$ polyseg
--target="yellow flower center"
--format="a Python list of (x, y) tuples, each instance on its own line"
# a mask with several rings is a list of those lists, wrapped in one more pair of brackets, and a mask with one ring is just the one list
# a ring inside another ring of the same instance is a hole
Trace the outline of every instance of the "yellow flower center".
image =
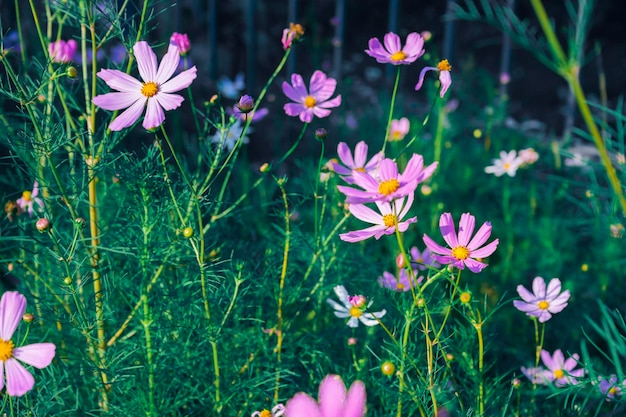
[(619, 388), (617, 387), (612, 387), (608, 390), (608, 394), (613, 396), (619, 393)]
[(396, 287), (397, 290), (401, 290), (405, 288), (404, 284), (400, 283), (398, 283)]
[(384, 224), (386, 227), (390, 227), (395, 226), (397, 222), (396, 217), (394, 214), (387, 214), (383, 216), (383, 220)]
[(157, 94), (159, 90), (159, 86), (154, 82), (146, 82), (148, 83), (144, 83), (141, 89), (141, 93), (145, 96), (149, 98), (152, 97)]
[(464, 260), (468, 258), (470, 253), (469, 249), (463, 246), (459, 246), (452, 249), (452, 256), (459, 260)]
[(461, 303), (466, 304), (470, 302), (471, 300), (471, 294), (468, 292), (462, 292), (459, 297)]
[(538, 303), (538, 307), (542, 310), (547, 310), (549, 307), (549, 302), (545, 301), (547, 300), (543, 300)]
[(361, 309), (355, 306), (352, 306), (350, 309), (349, 313), (351, 317), (355, 317), (358, 318), (362, 316), (363, 312)]
[(272, 417), (272, 412), (266, 409), (265, 409), (260, 412), (259, 417)]
[(366, 172), (365, 168), (361, 167), (357, 167), (359, 168), (354, 168), (354, 171), (361, 172)]
[(447, 59), (444, 59), (438, 63), (437, 68), (440, 71), (451, 71), (452, 68)]
[(32, 192), (30, 191), (25, 191), (22, 193), (22, 197), (27, 201), (31, 201), (32, 197)]
[[(300, 37), (304, 35), (305, 32), (303, 27), (299, 24), (290, 23), (290, 26), (289, 31), (294, 34), (295, 39), (299, 39)], [(266, 416), (262, 416), (260, 417), (264, 417)]]
[(503, 164), (503, 168), (506, 170), (510, 169), (511, 165), (511, 164), (507, 162)]
[(559, 379), (564, 377), (565, 375), (562, 369), (557, 369), (553, 371), (555, 378)]
[(393, 53), (390, 57), (392, 61), (396, 61), (395, 62), (404, 60), (407, 56), (405, 52), (401, 51), (400, 51)]
[(394, 179), (387, 180), (380, 183), (378, 189), (379, 193), (385, 195), (389, 195), (399, 189), (400, 185), (398, 180), (394, 178)]
[(313, 108), (316, 104), (317, 102), (315, 98), (311, 96), (307, 96), (304, 101), (304, 103), (305, 107), (309, 108)]
[(0, 361), (5, 361), (9, 359), (13, 356), (13, 353), (14, 345), (12, 341), (5, 341), (1, 339), (0, 340)]

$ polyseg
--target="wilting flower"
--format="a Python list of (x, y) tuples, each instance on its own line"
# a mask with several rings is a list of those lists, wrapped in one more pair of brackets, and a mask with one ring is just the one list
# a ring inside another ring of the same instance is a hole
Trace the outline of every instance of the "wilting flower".
[(352, 177), (355, 184), (363, 189), (361, 190), (345, 186), (338, 186), (338, 190), (347, 195), (346, 203), (355, 204), (378, 201), (384, 201), (388, 202), (405, 196), (414, 192), (420, 182), (424, 181), (432, 175), (438, 164), (436, 161), (424, 169), (423, 158), (420, 154), (413, 154), (406, 167), (403, 174), (399, 174), (396, 162), (388, 158), (383, 159), (379, 164), (377, 176), (375, 177), (368, 173), (359, 171), (353, 172)]
[[(390, 289), (399, 292), (405, 292), (409, 290), (416, 285), (412, 283), (413, 279), (410, 278), (407, 270), (403, 268), (400, 270), (397, 279), (395, 275), (387, 271), (383, 272), (383, 275), (378, 278), (378, 282), (381, 287)], [(418, 285), (423, 281), (424, 277), (420, 276), (415, 280)], [(413, 269), (413, 276), (417, 276), (417, 271)]]
[(221, 128), (214, 134), (208, 138), (212, 143), (217, 144), (228, 150), (228, 152), (232, 151), (239, 139), (244, 144), (250, 143), (247, 134), (252, 133), (253, 129), (249, 127), (246, 132), (246, 136), (242, 137), (244, 126), (241, 120), (237, 119), (234, 123)]
[(451, 84), (451, 79), (450, 72), (452, 68), (448, 61), (449, 60), (443, 60), (438, 63), (437, 67), (424, 67), (419, 74), (419, 78), (418, 82), (415, 87), (415, 90), (420, 90), (423, 84), (426, 72), (431, 71), (439, 71), (439, 80), (441, 84), (440, 97), (443, 98)]
[(364, 384), (360, 381), (355, 381), (347, 392), (343, 381), (339, 375), (327, 375), (320, 384), (317, 403), (311, 396), (301, 392), (296, 394), (287, 402), (285, 415), (291, 417), (364, 417), (366, 410), (366, 393)]
[(34, 385), (34, 378), (18, 360), (39, 369), (47, 367), (55, 356), (55, 345), (51, 343), (39, 343), (16, 347), (11, 339), (24, 314), (26, 307), (26, 298), (17, 292), (5, 292), (0, 300), (0, 390), (4, 387), (6, 374), (6, 387), (8, 396), (21, 396), (32, 389)]
[(602, 377), (599, 386), (600, 392), (608, 398), (606, 399), (614, 399), (617, 397), (622, 395), (623, 390), (626, 385), (626, 379), (620, 384), (617, 379), (616, 375), (611, 375), (609, 379)]
[(495, 164), (491, 166), (487, 166), (484, 170), (486, 173), (493, 174), (499, 177), (505, 174), (509, 175), (510, 177), (514, 177), (518, 168), (521, 166), (524, 161), (521, 157), (517, 156), (517, 153), (514, 149), (509, 152), (501, 151), (499, 159), (493, 159), (491, 163)]
[(159, 127), (165, 120), (164, 110), (172, 110), (178, 108), (184, 100), (182, 96), (172, 93), (188, 87), (196, 77), (196, 66), (191, 68), (170, 79), (179, 64), (180, 56), (178, 48), (171, 43), (158, 68), (156, 56), (146, 41), (140, 41), (135, 44), (133, 48), (142, 82), (121, 71), (112, 69), (102, 69), (97, 74), (110, 87), (119, 91), (97, 96), (92, 99), (94, 104), (107, 110), (117, 110), (126, 109), (108, 126), (111, 131), (118, 131), (130, 126), (138, 120), (147, 104), (143, 125), (144, 129), (153, 129)]
[(410, 123), (408, 118), (404, 117), (398, 120), (392, 120), (390, 125), (389, 140), (392, 141), (401, 141), (408, 133), (410, 129)]
[(235, 76), (234, 81), (225, 76), (220, 77), (217, 82), (217, 88), (220, 93), (225, 97), (231, 99), (235, 99), (239, 97), (240, 93), (245, 87), (244, 74), (240, 72)]
[(283, 30), (281, 41), (284, 51), (291, 47), (294, 40), (299, 40), (304, 34), (304, 28), (299, 24), (290, 23), (290, 27)]
[(250, 417), (278, 417), (282, 416), (285, 412), (285, 406), (282, 404), (277, 404), (277, 405), (273, 407), (271, 411), (266, 409), (265, 409), (261, 411), (256, 411), (250, 415), (252, 416)]
[(566, 360), (561, 350), (557, 349), (551, 356), (548, 351), (544, 350), (541, 351), (541, 358), (543, 363), (547, 369), (544, 374), (545, 378), (559, 386), (568, 385), (573, 385), (577, 384), (576, 378), (582, 377), (584, 373), (584, 368), (574, 369), (577, 366), (579, 358), (578, 354), (574, 354)]
[(383, 157), (382, 151), (377, 153), (367, 162), (368, 145), (364, 141), (360, 141), (356, 146), (353, 155), (347, 144), (343, 142), (340, 142), (337, 149), (337, 153), (343, 165), (336, 163), (334, 165), (334, 171), (343, 177), (343, 179), (350, 184), (354, 183), (352, 175), (356, 172), (365, 172), (372, 173), (376, 170), (379, 163)]
[(515, 307), (529, 316), (538, 318), (539, 322), (543, 323), (550, 319), (552, 315), (561, 311), (565, 308), (570, 297), (570, 293), (567, 289), (561, 293), (561, 281), (557, 278), (553, 278), (549, 283), (547, 289), (544, 279), (538, 276), (534, 278), (532, 285), (533, 292), (531, 292), (521, 285), (518, 285), (517, 291), (522, 299), (513, 301)]
[(365, 50), (368, 55), (375, 58), (378, 63), (390, 63), (394, 65), (398, 65), (402, 64), (406, 65), (414, 62), (426, 52), (423, 47), (424, 41), (421, 35), (415, 32), (411, 33), (407, 36), (405, 47), (402, 47), (400, 37), (393, 32), (389, 32), (384, 37), (384, 47), (377, 38), (371, 38), (368, 43), (369, 49)]
[(187, 34), (183, 34), (175, 32), (170, 36), (170, 43), (178, 47), (180, 55), (185, 56), (189, 51), (191, 46), (189, 38)]
[(58, 63), (68, 63), (72, 61), (76, 52), (77, 48), (77, 42), (73, 39), (68, 41), (58, 40), (49, 44), (48, 47), (49, 54), (52, 61)]
[(412, 266), (421, 270), (426, 270), (429, 266), (435, 268), (440, 267), (436, 260), (429, 248), (425, 248), (421, 253), (417, 247), (412, 247), (410, 250)]
[(397, 227), (400, 232), (404, 232), (408, 229), (409, 224), (417, 222), (417, 217), (413, 217), (403, 221), (402, 220), (409, 211), (414, 200), (414, 193), (409, 193), (405, 201), (405, 196), (397, 199), (391, 203), (387, 202), (375, 201), (380, 214), (362, 204), (350, 204), (349, 209), (352, 214), (359, 219), (375, 225), (364, 229), (350, 232), (339, 235), (340, 239), (349, 242), (355, 242), (367, 239), (373, 236), (376, 240), (385, 235), (390, 235), (395, 233)]
[(16, 202), (21, 212), (28, 212), (29, 216), (32, 216), (34, 214), (35, 206), (37, 206), (37, 211), (42, 211), (44, 207), (44, 203), (42, 199), (38, 197), (39, 191), (38, 183), (36, 180), (33, 185), (32, 191), (24, 191), (21, 196)]
[(443, 213), (440, 218), (439, 224), (441, 232), (445, 241), (451, 248), (445, 248), (437, 244), (428, 236), (424, 234), (423, 239), (426, 245), (435, 255), (435, 259), (442, 264), (450, 264), (460, 269), (464, 269), (466, 265), (471, 272), (478, 273), (488, 265), (476, 260), (490, 256), (496, 250), (499, 240), (497, 239), (482, 247), (489, 237), (492, 229), (490, 222), (485, 222), (470, 241), (475, 225), (475, 217), (468, 213), (463, 213), (459, 225), (459, 232), (457, 236), (453, 219), (450, 213)]
[(288, 103), (284, 105), (284, 110), (288, 116), (299, 116), (300, 120), (307, 123), (311, 122), (314, 116), (321, 118), (326, 117), (331, 113), (330, 108), (338, 107), (341, 103), (341, 94), (331, 100), (330, 98), (335, 92), (337, 82), (334, 78), (329, 78), (321, 71), (317, 70), (313, 74), (311, 78), (308, 91), (304, 84), (302, 76), (298, 74), (292, 74), (291, 79), (291, 84), (283, 81), (282, 88), (285, 95), (296, 103)]
[[(372, 303), (368, 303), (366, 307), (364, 301), (361, 306), (353, 305), (350, 300), (350, 296), (344, 286), (339, 285), (334, 287), (334, 291), (338, 298), (342, 304), (340, 304), (328, 297), (327, 302), (333, 307), (335, 316), (342, 318), (350, 317), (347, 323), (349, 327), (354, 328), (358, 327), (359, 321), (367, 326), (373, 326), (378, 324), (378, 319), (382, 318), (386, 313), (386, 310), (373, 313), (367, 312), (366, 310)], [(287, 415), (292, 416), (288, 412)]]

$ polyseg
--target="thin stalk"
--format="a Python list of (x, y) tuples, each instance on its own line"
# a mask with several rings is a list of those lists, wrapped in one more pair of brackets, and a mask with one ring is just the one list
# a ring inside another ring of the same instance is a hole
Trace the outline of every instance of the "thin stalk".
[(396, 77), (392, 93), (389, 113), (388, 118), (382, 150), (383, 154), (384, 154), (388, 140), (390, 130), (391, 122), (393, 118), (393, 109), (394, 111), (396, 97), (399, 84), (401, 66), (398, 65), (397, 68)]
[(274, 398), (274, 403), (278, 403), (279, 396), (281, 364), (281, 357), (283, 337), (283, 314), (282, 310), (283, 302), (283, 295), (285, 280), (287, 272), (288, 261), (290, 242), (290, 222), (289, 209), (286, 192), (284, 186), (284, 180), (280, 179), (274, 178), (281, 192), (285, 213), (285, 239), (283, 255), (283, 261), (280, 278), (279, 289), (276, 332), (277, 336), (276, 353), (277, 357), (276, 374)]
[(482, 329), (482, 323), (480, 316), (480, 312), (477, 312), (478, 317), (479, 321), (473, 324), (477, 334), (478, 342), (478, 356), (479, 390), (478, 402), (479, 410), (479, 417), (484, 417), (485, 407), (484, 377), (483, 373), (484, 367), (484, 341)]
[[(152, 318), (146, 285), (142, 285), (142, 290), (141, 301), (143, 308), (143, 318), (141, 322), (144, 330), (148, 376), (148, 385), (149, 407), (148, 416), (152, 417), (157, 415), (155, 407), (155, 400), (154, 365), (151, 330)], [(149, 202), (150, 197), (146, 190), (142, 188), (143, 206), (143, 223), (142, 227), (143, 237), (143, 253), (141, 257), (142, 281), (145, 281), (148, 275), (148, 266), (150, 257), (149, 248), (149, 236), (153, 228), (150, 224)]]
[(318, 191), (323, 159), (324, 155), (325, 145), (324, 140), (322, 140), (321, 145), (321, 150), (316, 173), (314, 195), (314, 239), (316, 246), (318, 243), (321, 220), (318, 217), (318, 202), (319, 198)]

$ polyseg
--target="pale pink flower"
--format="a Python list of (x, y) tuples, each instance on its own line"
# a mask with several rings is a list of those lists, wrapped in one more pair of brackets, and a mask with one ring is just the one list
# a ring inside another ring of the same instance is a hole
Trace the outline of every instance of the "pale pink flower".
[(509, 175), (511, 177), (515, 177), (517, 169), (521, 166), (524, 161), (521, 157), (517, 156), (517, 153), (514, 149), (509, 152), (501, 151), (499, 159), (493, 159), (492, 161), (493, 165), (485, 167), (484, 171), (487, 173), (492, 174), (499, 177), (505, 174)]
[(296, 394), (287, 402), (285, 415), (289, 417), (364, 417), (366, 412), (366, 393), (364, 384), (360, 381), (355, 381), (347, 392), (343, 381), (339, 375), (327, 375), (319, 386), (318, 401), (317, 401), (307, 394), (300, 392)]
[(336, 162), (333, 164), (333, 168), (336, 173), (342, 176), (345, 181), (350, 184), (354, 183), (353, 176), (355, 172), (365, 172), (373, 174), (384, 155), (381, 151), (375, 154), (369, 161), (367, 160), (368, 146), (364, 141), (360, 141), (355, 147), (353, 155), (347, 144), (343, 142), (340, 142), (337, 149), (337, 153), (343, 165)]
[(392, 120), (390, 125), (389, 138), (390, 141), (401, 141), (408, 133), (410, 129), (410, 123), (408, 118), (404, 117), (398, 120)]
[(407, 36), (405, 47), (402, 47), (400, 37), (393, 32), (389, 32), (384, 37), (384, 48), (378, 38), (371, 38), (368, 43), (369, 49), (365, 50), (368, 55), (375, 58), (378, 63), (390, 63), (394, 65), (407, 65), (414, 62), (426, 52), (423, 47), (424, 41), (421, 35), (415, 32), (411, 33)]
[(425, 75), (428, 71), (439, 71), (439, 80), (441, 85), (440, 96), (442, 99), (449, 88), (452, 82), (450, 73), (452, 68), (448, 61), (449, 60), (443, 60), (438, 63), (437, 67), (424, 67), (419, 74), (419, 78), (418, 82), (415, 87), (415, 90), (420, 90), (423, 84)]
[(148, 105), (142, 126), (146, 129), (153, 129), (159, 127), (165, 120), (164, 110), (172, 110), (178, 108), (185, 99), (181, 96), (173, 93), (188, 87), (196, 77), (196, 66), (191, 68), (170, 79), (176, 70), (180, 61), (180, 54), (177, 46), (170, 44), (167, 52), (158, 67), (156, 56), (146, 41), (140, 41), (135, 44), (133, 48), (142, 82), (119, 70), (103, 69), (99, 71), (97, 75), (106, 82), (108, 86), (119, 91), (97, 96), (92, 99), (94, 104), (107, 110), (119, 110), (126, 109), (108, 126), (111, 131), (119, 131), (134, 124)]
[(77, 48), (77, 42), (73, 39), (66, 41), (62, 40), (58, 40), (49, 44), (48, 49), (49, 54), (52, 61), (58, 63), (68, 63), (72, 61), (76, 52)]
[(543, 363), (547, 369), (544, 374), (544, 377), (550, 381), (554, 382), (556, 386), (570, 385), (574, 385), (578, 383), (577, 378), (584, 376), (584, 368), (574, 369), (578, 364), (579, 358), (578, 354), (574, 354), (566, 360), (561, 350), (557, 349), (551, 356), (548, 351), (544, 350), (541, 351), (541, 358)]
[(436, 260), (430, 249), (427, 246), (422, 252), (415, 246), (410, 249), (411, 258), (412, 266), (421, 270), (425, 270), (429, 267), (438, 268), (439, 264)]
[(538, 160), (539, 156), (539, 154), (532, 148), (527, 148), (519, 151), (518, 155), (521, 159), (523, 164), (528, 165), (534, 164)]
[(513, 301), (515, 307), (529, 316), (538, 318), (539, 322), (543, 323), (550, 319), (552, 315), (562, 311), (567, 305), (570, 295), (569, 289), (561, 292), (561, 281), (557, 278), (553, 278), (549, 283), (547, 287), (543, 278), (538, 276), (534, 278), (532, 285), (533, 292), (531, 292), (521, 285), (517, 286), (517, 291), (522, 299)]
[(326, 301), (333, 307), (335, 316), (341, 318), (349, 318), (347, 325), (352, 328), (356, 328), (360, 322), (366, 326), (373, 326), (379, 324), (379, 319), (383, 317), (386, 313), (386, 310), (372, 313), (366, 311), (371, 306), (372, 302), (370, 302), (366, 305), (364, 300), (358, 305), (354, 305), (351, 301), (351, 297), (343, 285), (334, 286), (334, 291), (341, 303), (341, 304), (329, 298)]
[(285, 414), (285, 406), (282, 404), (277, 404), (277, 405), (273, 407), (271, 411), (266, 409), (260, 411), (256, 411), (250, 415), (252, 416), (250, 417), (279, 417)]
[(42, 211), (44, 207), (44, 203), (42, 199), (38, 197), (39, 191), (38, 181), (35, 181), (33, 185), (32, 191), (24, 191), (19, 199), (17, 199), (16, 203), (19, 208), (21, 212), (27, 212), (31, 218), (36, 208), (38, 212)]
[(321, 118), (329, 116), (331, 112), (330, 108), (338, 107), (341, 103), (341, 94), (332, 99), (329, 98), (334, 94), (337, 83), (335, 79), (327, 77), (324, 72), (318, 70), (313, 73), (311, 78), (308, 91), (304, 83), (302, 76), (298, 74), (292, 74), (291, 79), (291, 84), (283, 81), (282, 88), (285, 95), (296, 103), (288, 103), (284, 105), (284, 110), (288, 116), (298, 116), (302, 122), (309, 123), (313, 120), (313, 116)]

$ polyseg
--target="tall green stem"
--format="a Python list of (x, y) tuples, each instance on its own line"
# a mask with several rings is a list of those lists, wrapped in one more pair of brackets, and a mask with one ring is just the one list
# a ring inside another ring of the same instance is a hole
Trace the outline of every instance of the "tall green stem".
[(396, 97), (399, 84), (401, 66), (397, 66), (397, 69), (395, 81), (391, 98), (390, 108), (389, 112), (387, 125), (383, 144), (382, 149), (383, 154), (384, 154), (389, 137), (390, 128), (393, 117), (393, 112), (394, 110)]

